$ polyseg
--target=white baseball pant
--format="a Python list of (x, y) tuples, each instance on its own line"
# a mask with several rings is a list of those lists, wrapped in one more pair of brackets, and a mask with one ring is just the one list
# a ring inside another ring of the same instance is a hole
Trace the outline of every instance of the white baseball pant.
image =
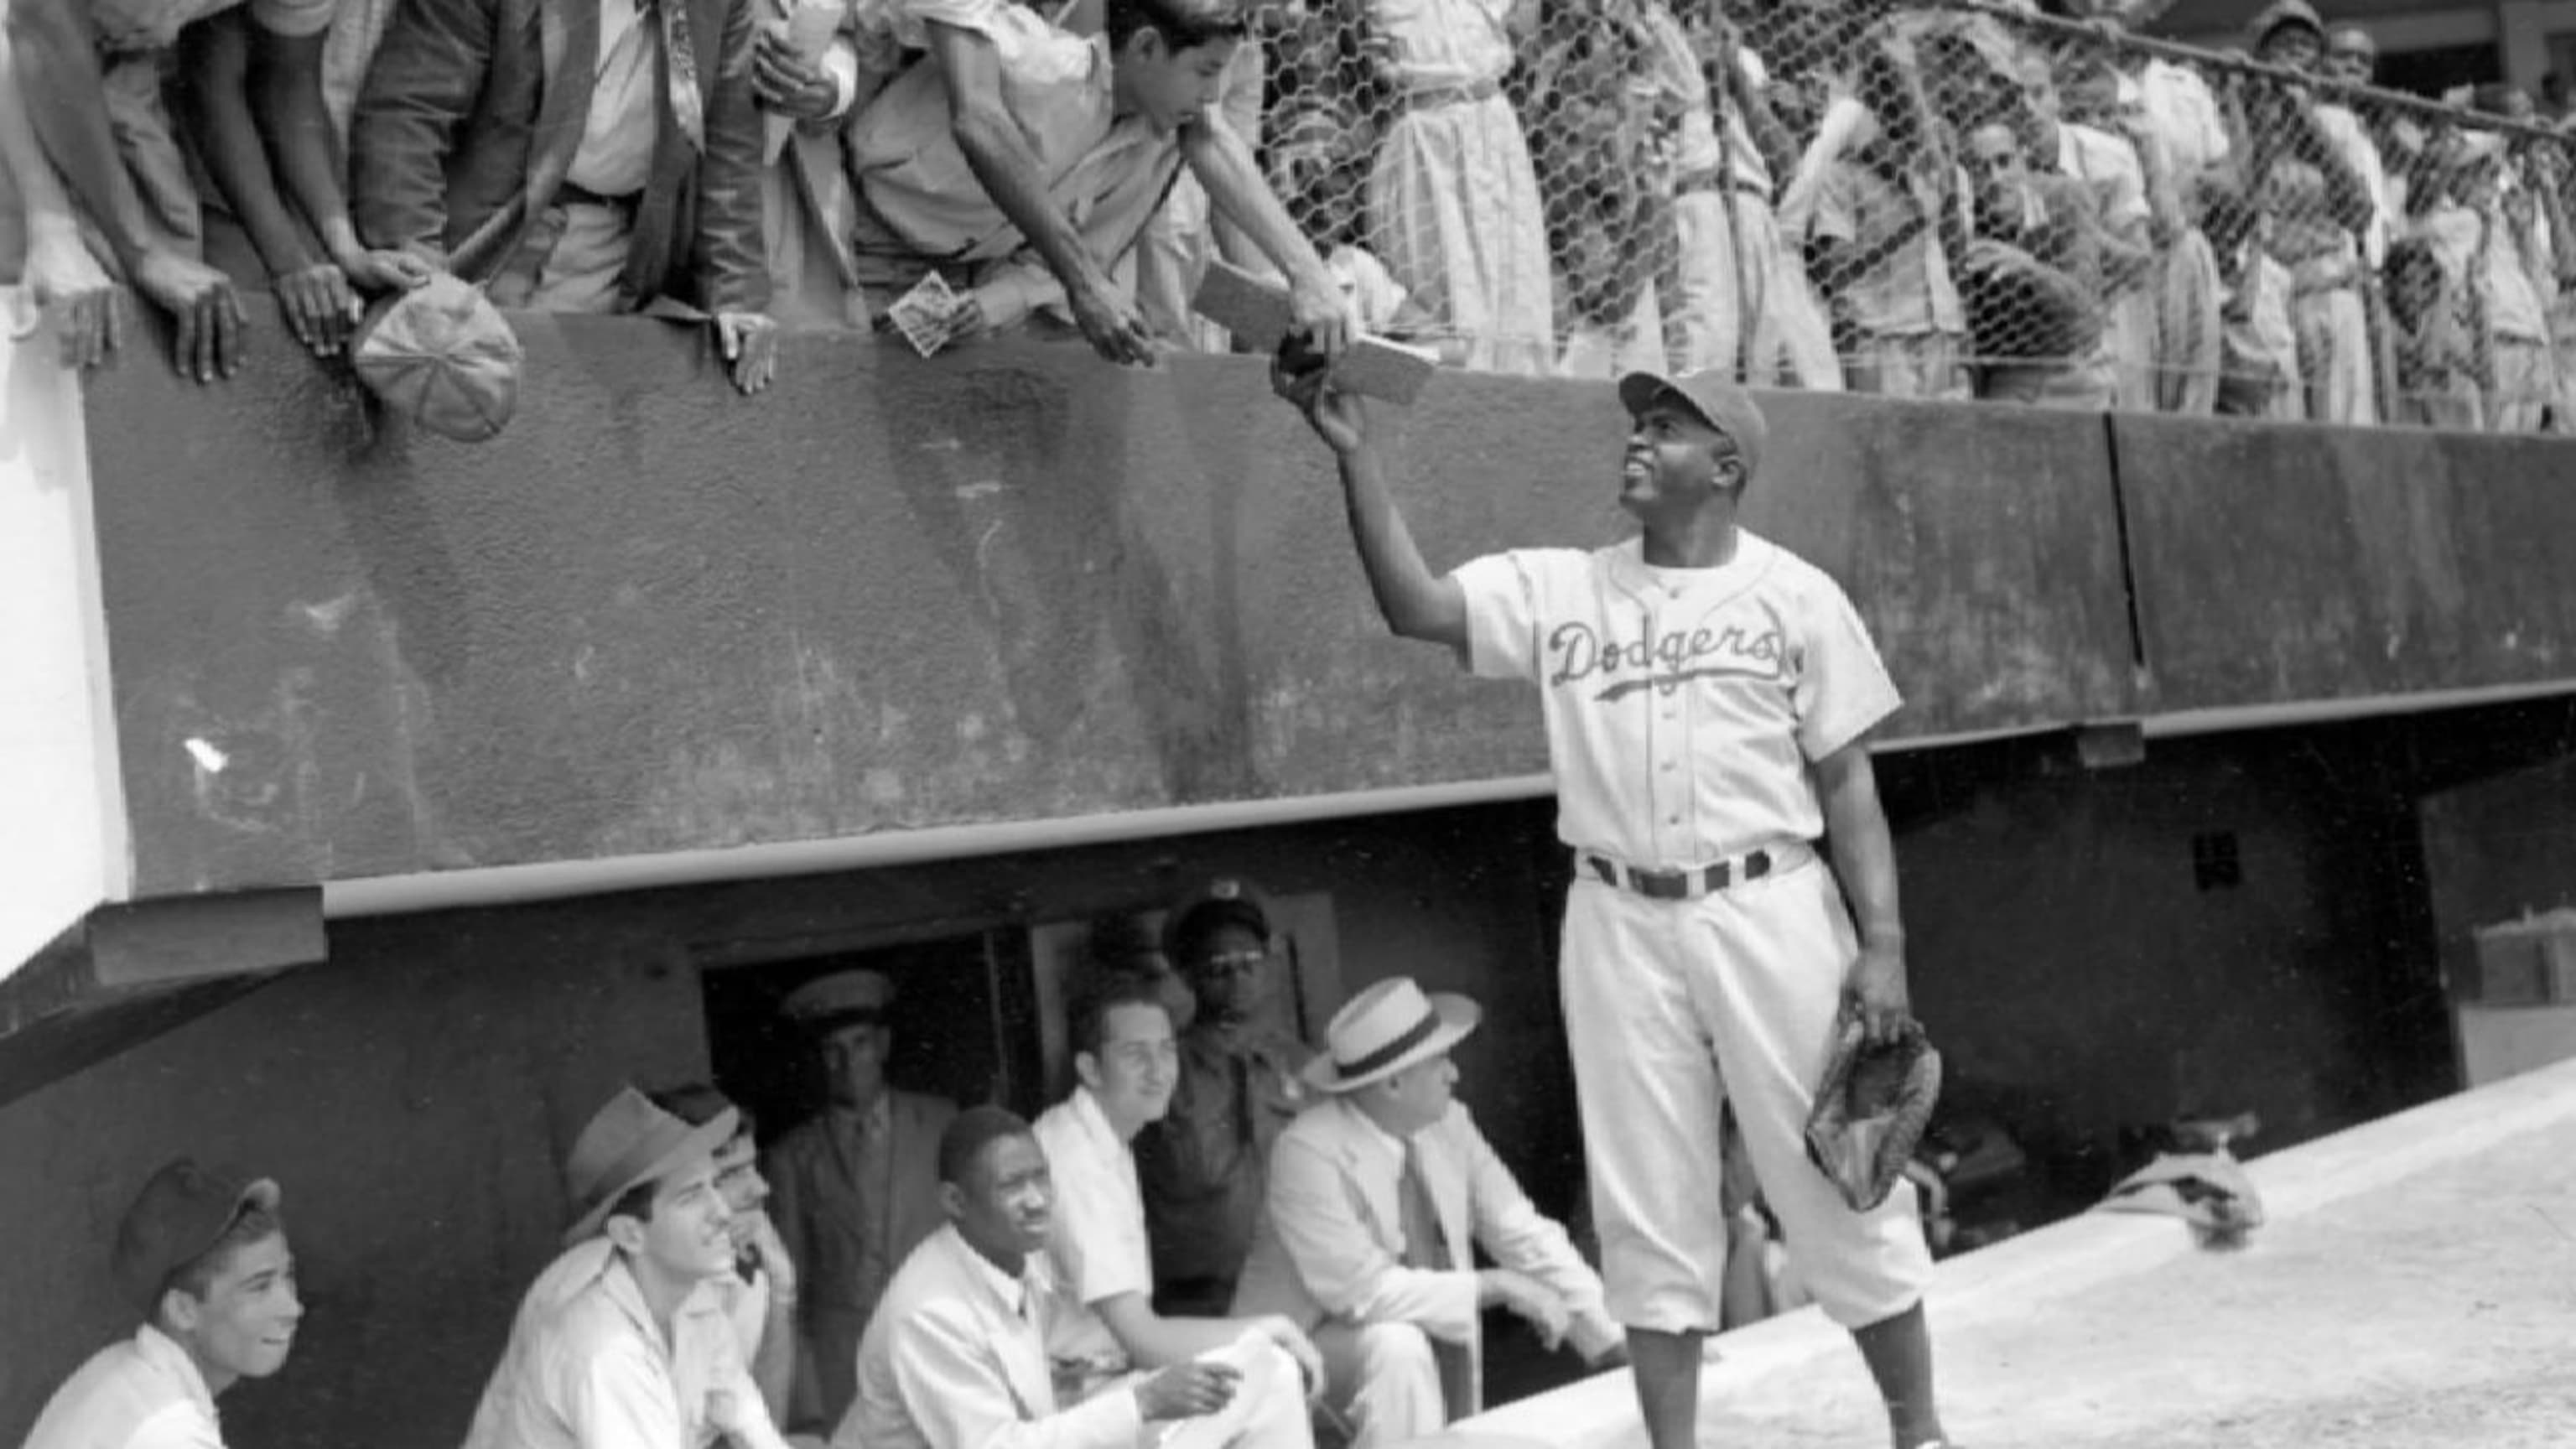
[(1610, 1314), (1627, 1327), (1669, 1332), (1714, 1332), (1719, 1326), (1726, 1243), (1721, 1201), (1720, 1112), (1730, 1099), (1758, 1180), (1781, 1225), (1795, 1272), (1830, 1319), (1849, 1328), (1894, 1317), (1920, 1301), (1931, 1265), (1910, 1184), (1901, 1183), (1876, 1211), (1855, 1214), (1805, 1154), (1803, 1130), (1829, 1057), (1840, 998), (1858, 947), (1848, 911), (1829, 870), (1811, 854), (1788, 869), (1689, 901), (1654, 900), (1579, 873), (1566, 904), (1561, 979)]

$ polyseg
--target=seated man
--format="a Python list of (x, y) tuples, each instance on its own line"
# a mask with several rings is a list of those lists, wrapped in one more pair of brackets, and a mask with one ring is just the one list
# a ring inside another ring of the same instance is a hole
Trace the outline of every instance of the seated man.
[(730, 1109), (693, 1128), (628, 1086), (602, 1107), (576, 1139), (564, 1171), (575, 1214), (562, 1252), (529, 1289), (472, 1421), (464, 1449), (692, 1449), (721, 1431), (740, 1449), (785, 1449), (741, 1355), (723, 1300), (704, 1289), (736, 1270), (729, 1211), (717, 1183), (716, 1156), (736, 1135), (737, 1117)]
[(1242, 1340), (1217, 1352), (1121, 1379), (1077, 1401), (1059, 1390), (1048, 1346), (1080, 1308), (1059, 1291), (1046, 1265), (1053, 1193), (1047, 1159), (1025, 1121), (988, 1105), (963, 1111), (943, 1134), (939, 1152), (942, 1203), (949, 1223), (915, 1249), (891, 1282), (858, 1352), (858, 1397), (832, 1437), (833, 1449), (1134, 1449), (1148, 1441), (1147, 1427), (1191, 1420), (1159, 1435), (1158, 1449), (1293, 1449), (1311, 1442), (1302, 1420), (1271, 1410), (1278, 1396), (1294, 1397), (1292, 1360), (1268, 1343)]
[(157, 1172), (128, 1209), (119, 1227), (112, 1263), (119, 1290), (144, 1320), (133, 1336), (100, 1349), (52, 1395), (26, 1440), (26, 1449), (221, 1449), (215, 1399), (242, 1378), (265, 1378), (282, 1368), (302, 1313), (273, 1181), (241, 1184), (180, 1159)]
[[(1449, 1051), (1478, 1023), (1479, 1008), (1461, 996), (1427, 997), (1409, 978), (1377, 982), (1350, 1001), (1327, 1027), (1327, 1051), (1306, 1069), (1308, 1083), (1331, 1098), (1301, 1116), (1280, 1139), (1270, 1175), (1269, 1208), (1235, 1298), (1237, 1314), (1283, 1310), (1311, 1332), (1327, 1366), (1329, 1395), (1354, 1421), (1353, 1449), (1371, 1449), (1431, 1434), (1480, 1408), (1480, 1308), (1500, 1303), (1530, 1321), (1551, 1349), (1567, 1336), (1589, 1364), (1614, 1358), (1622, 1333), (1606, 1312), (1602, 1282), (1575, 1252), (1564, 1229), (1538, 1213), (1452, 1094), (1457, 1075)], [(1471, 1254), (1480, 1245), (1501, 1266), (1477, 1271)]]
[[(1170, 1017), (1155, 981), (1142, 974), (1097, 976), (1078, 996), (1070, 1021), (1078, 1084), (1072, 1095), (1040, 1117), (1034, 1128), (1058, 1192), (1047, 1252), (1053, 1276), (1077, 1310), (1049, 1350), (1071, 1371), (1084, 1375), (1086, 1390), (1123, 1375), (1133, 1366), (1157, 1368), (1221, 1349), (1258, 1356), (1267, 1342), (1295, 1357), (1319, 1385), (1323, 1368), (1304, 1332), (1278, 1314), (1252, 1320), (1164, 1316), (1155, 1309), (1144, 1203), (1129, 1145), (1141, 1128), (1162, 1116), (1171, 1102), (1179, 1061)], [(1291, 1390), (1246, 1410), (1265, 1443), (1306, 1444), (1311, 1438), (1300, 1397)]]
[(763, 128), (750, 79), (754, 39), (750, 0), (680, 0), (647, 8), (632, 0), (566, 4), (553, 0), (405, 0), (384, 34), (357, 105), (349, 144), (357, 231), (373, 246), (401, 249), (487, 289), (501, 307), (597, 313), (645, 311), (712, 318), (735, 384), (747, 393), (766, 387), (775, 365), (762, 213)]
[(1345, 341), (1347, 305), (1317, 254), (1267, 187), (1251, 151), (1217, 106), (1222, 79), (1249, 26), (1236, 0), (1109, 0), (1103, 34), (1086, 38), (1011, 0), (904, 0), (898, 24), (904, 44), (927, 49), (929, 58), (887, 86), (856, 131), (852, 164), (861, 192), (855, 264), (875, 311), (935, 270), (961, 293), (961, 306), (944, 321), (947, 338), (1011, 328), (1041, 308), (1064, 312), (1103, 357), (1122, 363), (1150, 363), (1153, 342), (1129, 282), (1115, 279), (1184, 162), (1216, 206), (1291, 282), (1296, 321), (1329, 354)]
[(714, 1280), (710, 1290), (727, 1311), (740, 1361), (747, 1366), (774, 1423), (788, 1422), (796, 1348), (794, 1321), (797, 1298), (795, 1266), (764, 1209), (770, 1191), (757, 1162), (755, 1120), (710, 1084), (693, 1083), (649, 1095), (654, 1105), (692, 1127), (705, 1127), (727, 1112), (736, 1115), (735, 1133), (715, 1154), (716, 1185), (729, 1213), (728, 1234), (736, 1254), (734, 1272)]

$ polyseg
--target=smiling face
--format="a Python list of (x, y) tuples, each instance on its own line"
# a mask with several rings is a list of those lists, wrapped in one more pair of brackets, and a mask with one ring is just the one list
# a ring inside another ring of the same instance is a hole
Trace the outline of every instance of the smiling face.
[(639, 1276), (650, 1276), (668, 1284), (685, 1285), (731, 1272), (735, 1266), (736, 1246), (731, 1228), (732, 1214), (717, 1184), (716, 1156), (711, 1154), (688, 1163), (659, 1182), (647, 1217), (641, 1219), (613, 1213), (606, 1226), (611, 1240), (628, 1253)]
[(2340, 27), (2329, 38), (2324, 54), (2324, 72), (2328, 77), (2348, 84), (2367, 85), (2375, 72), (2377, 57), (2376, 44), (2367, 33), (2353, 27)]
[(1168, 134), (1192, 124), (1216, 105), (1224, 74), (1241, 42), (1229, 39), (1177, 50), (1151, 24), (1139, 28), (1116, 53), (1117, 82), (1129, 105), (1144, 117), (1156, 134)]
[(2258, 58), (2272, 64), (2303, 71), (2316, 69), (2323, 54), (2322, 37), (2304, 25), (2286, 24), (2277, 27), (2264, 37), (2258, 49)]
[(979, 1151), (963, 1182), (943, 1183), (941, 1190), (944, 1206), (968, 1245), (1009, 1272), (1016, 1273), (1028, 1254), (1044, 1249), (1051, 1221), (1053, 1192), (1049, 1166), (1034, 1136), (1023, 1131), (995, 1138)]
[(1695, 511), (1725, 490), (1742, 486), (1744, 465), (1731, 440), (1679, 399), (1667, 396), (1656, 398), (1634, 416), (1622, 460), (1620, 505), (1638, 519), (1649, 522)]
[(242, 1378), (263, 1378), (278, 1372), (288, 1358), (303, 1310), (297, 1289), (293, 1257), (282, 1230), (233, 1248), (209, 1277), (202, 1295), (177, 1286), (164, 1295), (162, 1325), (189, 1353), (214, 1393)]
[(1168, 1013), (1161, 1006), (1141, 1003), (1111, 1006), (1101, 1018), (1099, 1046), (1076, 1055), (1077, 1074), (1098, 1100), (1105, 1115), (1123, 1131), (1133, 1131), (1166, 1115), (1177, 1078), (1177, 1048)]

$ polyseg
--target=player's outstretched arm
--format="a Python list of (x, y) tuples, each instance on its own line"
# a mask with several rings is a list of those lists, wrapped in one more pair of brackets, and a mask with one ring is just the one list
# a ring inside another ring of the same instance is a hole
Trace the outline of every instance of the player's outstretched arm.
[(1456, 578), (1431, 572), (1392, 497), (1371, 432), (1367, 408), (1361, 397), (1332, 388), (1322, 367), (1297, 372), (1280, 363), (1273, 368), (1274, 389), (1297, 406), (1336, 455), (1354, 541), (1382, 617), (1397, 636), (1446, 645), (1463, 660), (1469, 649), (1465, 591)]

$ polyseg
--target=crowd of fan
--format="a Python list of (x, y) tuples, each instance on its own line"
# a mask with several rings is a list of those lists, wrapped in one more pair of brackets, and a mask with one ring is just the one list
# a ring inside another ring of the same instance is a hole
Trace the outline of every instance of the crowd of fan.
[(962, 299), (940, 317), (940, 343), (1021, 326), (1078, 333), (1115, 361), (1229, 344), (1188, 302), (1212, 256), (1287, 280), (1302, 324), (1411, 339), (1463, 368), (1563, 377), (1719, 367), (1758, 385), (2318, 421), (2576, 433), (2576, 155), (2553, 121), (2505, 86), (2435, 104), (2369, 89), (2376, 49), (2361, 28), (2327, 25), (2305, 0), (2276, 0), (2233, 56), (2135, 40), (2160, 0), (2070, 0), (2073, 16), (2041, 15), (2019, 0), (1043, 0), (392, 0), (1, 0), (0, 158), (25, 216), (24, 293), (62, 318), (67, 361), (95, 365), (119, 343), (120, 280), (172, 319), (180, 370), (210, 382), (237, 363), (244, 292), (268, 291), (295, 338), (321, 356), (341, 352), (375, 300), (453, 276), (507, 309), (644, 313), (710, 324), (745, 391), (767, 382), (778, 329), (882, 325), (893, 299), (934, 273)]

